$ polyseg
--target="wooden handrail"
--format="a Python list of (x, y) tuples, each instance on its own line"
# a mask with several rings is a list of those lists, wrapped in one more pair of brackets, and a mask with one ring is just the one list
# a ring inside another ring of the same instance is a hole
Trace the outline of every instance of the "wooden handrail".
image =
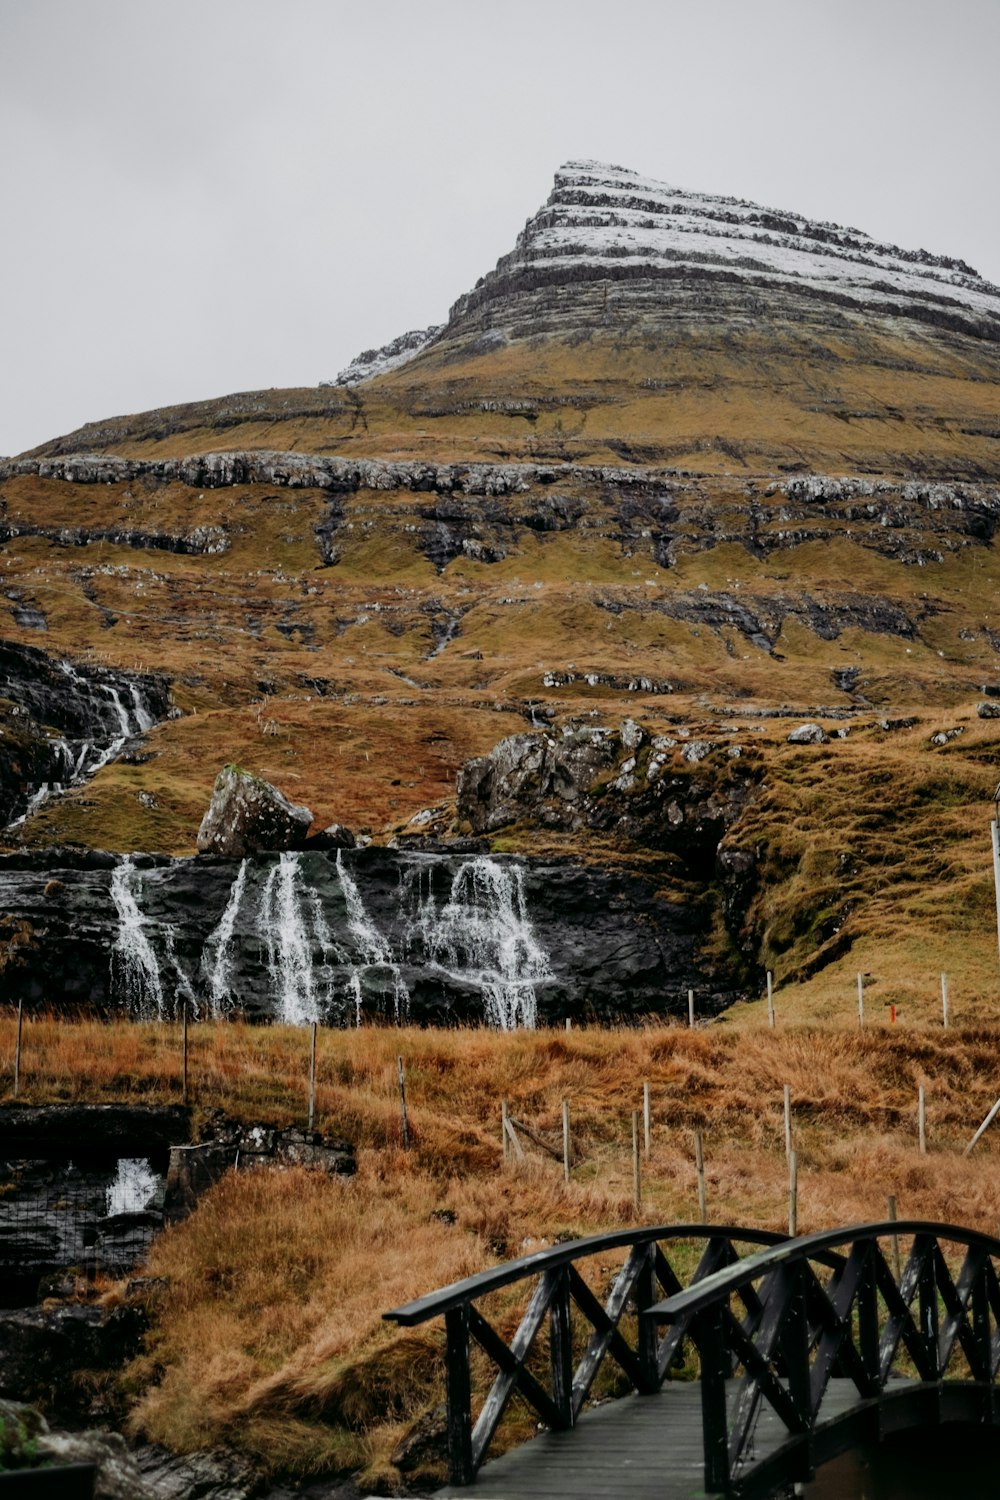
[[(573, 1427), (605, 1358), (614, 1360), (634, 1388), (643, 1393), (655, 1393), (681, 1349), (687, 1325), (673, 1328), (660, 1340), (653, 1323), (640, 1318), (635, 1348), (625, 1337), (619, 1324), (629, 1306), (642, 1313), (656, 1300), (657, 1286), (669, 1293), (682, 1285), (661, 1247), (665, 1241), (704, 1241), (705, 1249), (693, 1276), (705, 1276), (739, 1259), (733, 1244), (777, 1247), (787, 1238), (780, 1233), (737, 1226), (669, 1224), (629, 1228), (570, 1241), (500, 1265), (385, 1313), (384, 1318), (410, 1328), (442, 1315), (445, 1319), (449, 1470), (452, 1483), (470, 1484), (483, 1460), (509, 1401), (516, 1390), (549, 1428)], [(536, 1284), (517, 1330), (508, 1342), (474, 1305), (477, 1299), (526, 1279)], [(576, 1262), (622, 1248), (630, 1252), (603, 1306), (576, 1269)], [(471, 1344), (473, 1339), (490, 1358), (498, 1372), (475, 1421), (472, 1416)], [(549, 1331), (550, 1390), (527, 1365), (535, 1341), (547, 1323)], [(582, 1357), (574, 1364), (571, 1323), (573, 1308), (593, 1329)], [(748, 1316), (753, 1317), (754, 1299), (748, 1295)]]
[[(751, 1481), (756, 1493), (769, 1475), (783, 1484), (811, 1477), (818, 1431), (829, 1448), (847, 1429), (842, 1413), (834, 1425), (820, 1420), (823, 1399), (834, 1374), (855, 1384), (858, 1412), (900, 1395), (895, 1360), (902, 1344), (917, 1375), (901, 1384), (939, 1394), (956, 1348), (962, 1355), (949, 1401), (979, 1421), (1000, 1422), (1000, 1406), (995, 1389), (1000, 1360), (1000, 1280), (992, 1260), (1000, 1257), (1000, 1239), (964, 1227), (920, 1220), (890, 1220), (836, 1229), (786, 1241), (714, 1270), (640, 1311), (640, 1322), (664, 1323), (691, 1337), (700, 1354), (705, 1490), (740, 1495)], [(762, 1460), (754, 1435), (762, 1407), (769, 1406), (786, 1434)], [(964, 1259), (956, 1277), (949, 1266), (941, 1243), (965, 1247)], [(905, 1266), (899, 1266), (898, 1237), (913, 1240)], [(749, 1314), (740, 1320), (730, 1306), (735, 1295)], [(878, 1241), (893, 1240), (892, 1264)], [(822, 1280), (813, 1266), (828, 1270), (833, 1261), (833, 1274)]]
[(671, 1224), (625, 1229), (565, 1242), (504, 1263), (494, 1268), (459, 1281), (383, 1314), (383, 1318), (405, 1326), (415, 1326), (518, 1281), (605, 1251), (674, 1239), (724, 1239), (741, 1243), (774, 1246), (788, 1240), (783, 1233), (735, 1226), (702, 1224)]

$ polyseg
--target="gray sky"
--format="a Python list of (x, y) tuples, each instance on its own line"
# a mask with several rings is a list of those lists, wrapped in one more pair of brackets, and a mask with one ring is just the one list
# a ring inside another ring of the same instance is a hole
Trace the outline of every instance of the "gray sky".
[(998, 189), (1000, 0), (508, 0), (488, 5), (478, 0), (0, 0), (0, 453), (15, 453), (93, 419), (258, 387), (317, 384), (361, 350), (445, 317), (451, 303), (493, 265), (548, 194), (555, 167), (573, 156), (613, 162), (684, 188), (723, 192), (859, 227), (904, 246), (957, 255), (1000, 282), (1000, 193)]

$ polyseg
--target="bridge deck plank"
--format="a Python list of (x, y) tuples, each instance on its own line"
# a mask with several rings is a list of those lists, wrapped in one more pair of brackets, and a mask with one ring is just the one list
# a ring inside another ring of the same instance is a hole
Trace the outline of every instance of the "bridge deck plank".
[[(483, 1466), (472, 1487), (446, 1486), (435, 1493), (434, 1500), (626, 1500), (708, 1500), (704, 1489), (700, 1383), (667, 1382), (656, 1395), (624, 1397), (583, 1414), (572, 1431), (547, 1432)], [(766, 1406), (761, 1412), (756, 1433), (756, 1455), (763, 1458), (788, 1436), (781, 1423)], [(852, 1382), (834, 1380), (826, 1392), (820, 1420), (834, 1418), (858, 1399)]]

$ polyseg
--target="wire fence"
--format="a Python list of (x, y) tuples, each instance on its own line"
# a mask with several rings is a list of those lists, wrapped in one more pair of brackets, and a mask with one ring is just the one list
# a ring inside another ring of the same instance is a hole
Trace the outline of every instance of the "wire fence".
[(0, 1274), (10, 1278), (36, 1278), (60, 1271), (90, 1278), (102, 1273), (117, 1276), (125, 1275), (141, 1261), (163, 1224), (162, 1197), (159, 1178), (144, 1164), (133, 1163), (123, 1171), (123, 1163), (114, 1162), (100, 1168), (78, 1169), (70, 1162), (7, 1162), (8, 1179), (0, 1193)]

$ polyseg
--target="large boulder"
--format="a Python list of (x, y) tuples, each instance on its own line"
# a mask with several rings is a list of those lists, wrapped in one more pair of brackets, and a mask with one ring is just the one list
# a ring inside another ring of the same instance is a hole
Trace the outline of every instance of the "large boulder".
[(202, 821), (197, 838), (197, 852), (232, 858), (242, 858), (259, 853), (298, 849), (304, 844), (313, 819), (310, 809), (290, 802), (275, 786), (235, 765), (226, 765), (219, 774), (214, 786), (210, 805)]

